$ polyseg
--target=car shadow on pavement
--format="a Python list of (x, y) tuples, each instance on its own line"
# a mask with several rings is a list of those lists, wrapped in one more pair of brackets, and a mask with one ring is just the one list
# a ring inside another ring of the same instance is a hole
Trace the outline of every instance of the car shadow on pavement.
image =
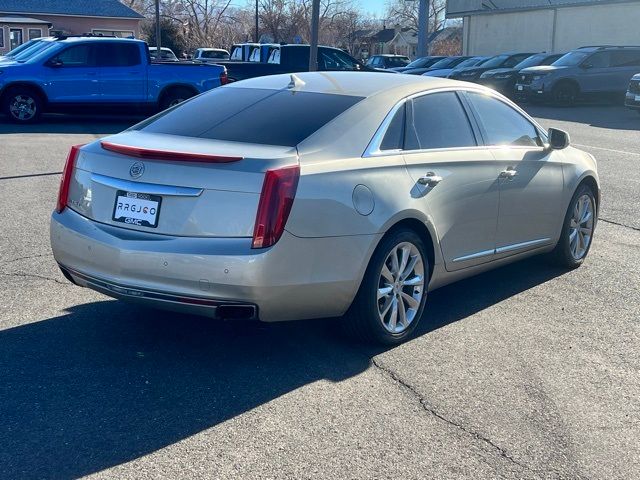
[[(321, 379), (338, 382), (357, 375), (370, 367), (372, 357), (388, 349), (354, 344), (336, 332), (336, 319), (276, 324), (237, 324), (143, 309), (115, 301), (106, 300), (72, 307), (60, 316), (0, 332), (0, 470), (3, 478), (74, 478), (100, 471), (156, 451), (250, 410), (298, 388)], [(549, 267), (541, 258), (534, 258), (432, 292), (418, 336), (465, 318), (505, 299), (563, 274), (565, 270)]]
[(4, 116), (0, 115), (0, 135), (5, 134), (46, 133), (73, 134), (96, 134), (105, 135), (118, 133), (126, 129), (145, 118), (142, 116), (100, 116), (51, 114), (53, 115), (45, 115), (41, 121), (37, 123), (24, 125), (12, 123)]
[(595, 127), (618, 130), (640, 130), (640, 115), (636, 112), (629, 109), (623, 106), (603, 103), (599, 104), (583, 104), (570, 107), (561, 107), (544, 105), (526, 104), (520, 106), (530, 115), (535, 118), (586, 124)]

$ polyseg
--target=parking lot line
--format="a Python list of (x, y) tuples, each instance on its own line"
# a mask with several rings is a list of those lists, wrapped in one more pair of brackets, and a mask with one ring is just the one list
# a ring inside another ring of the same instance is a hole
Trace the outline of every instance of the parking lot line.
[(640, 152), (635, 152), (620, 150), (612, 149), (604, 147), (595, 146), (580, 144), (574, 143), (573, 145), (577, 147), (584, 148), (590, 148), (608, 151), (616, 153), (624, 154), (629, 155), (640, 155)]

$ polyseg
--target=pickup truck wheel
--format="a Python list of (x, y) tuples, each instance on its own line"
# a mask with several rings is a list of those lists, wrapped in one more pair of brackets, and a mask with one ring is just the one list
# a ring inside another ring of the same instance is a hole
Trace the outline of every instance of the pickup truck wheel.
[(43, 103), (40, 96), (31, 89), (20, 87), (16, 87), (8, 90), (2, 97), (2, 110), (12, 122), (25, 124), (32, 123), (37, 121), (42, 113)]
[(191, 97), (195, 94), (190, 90), (186, 88), (174, 88), (165, 93), (162, 98), (160, 105), (161, 111), (179, 104)]

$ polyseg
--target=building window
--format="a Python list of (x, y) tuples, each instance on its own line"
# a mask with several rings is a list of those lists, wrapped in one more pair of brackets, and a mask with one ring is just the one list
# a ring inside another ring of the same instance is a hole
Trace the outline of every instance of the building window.
[(5, 45), (4, 40), (4, 29), (0, 24), (0, 48), (4, 48)]
[(42, 37), (42, 30), (38, 28), (32, 28), (28, 29), (28, 39), (31, 40), (33, 39)]
[(92, 29), (92, 33), (97, 36), (111, 36), (115, 37), (122, 38), (134, 37), (134, 31), (120, 31), (110, 30), (96, 29)]

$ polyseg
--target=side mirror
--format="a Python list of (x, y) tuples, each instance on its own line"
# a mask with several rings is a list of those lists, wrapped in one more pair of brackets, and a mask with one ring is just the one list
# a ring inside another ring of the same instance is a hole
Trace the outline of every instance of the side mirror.
[(63, 66), (63, 62), (60, 60), (56, 58), (50, 60), (45, 64), (48, 66), (54, 68), (58, 68)]
[(585, 69), (589, 69), (593, 68), (593, 65), (591, 63), (587, 62), (586, 62), (582, 64), (581, 63), (581, 68)]
[(551, 128), (548, 131), (549, 145), (550, 149), (555, 150), (561, 150), (567, 148), (570, 144), (570, 138), (568, 133), (562, 130)]

